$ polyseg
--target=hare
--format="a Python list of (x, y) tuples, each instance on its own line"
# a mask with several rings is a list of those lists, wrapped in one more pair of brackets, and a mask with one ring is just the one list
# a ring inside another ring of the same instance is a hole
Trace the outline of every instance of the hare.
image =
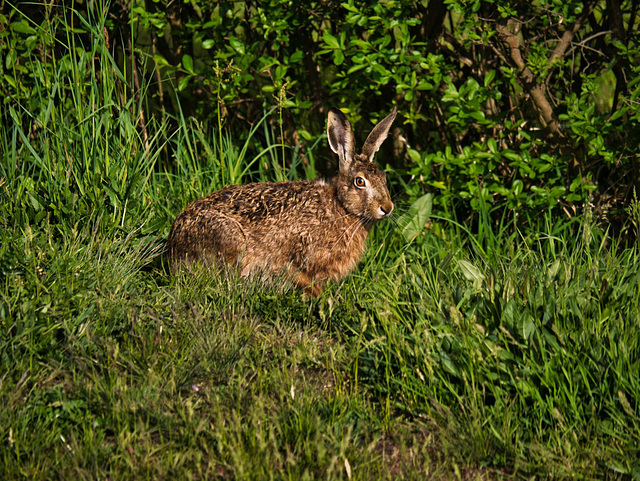
[(296, 181), (272, 183), (254, 183), (241, 186), (231, 185), (192, 202), (177, 217), (171, 229), (168, 240), (168, 254), (171, 267), (174, 273), (183, 262), (198, 260), (222, 262), (239, 267), (240, 275), (245, 276), (255, 269), (261, 269), (269, 274), (288, 270), (294, 282), (308, 294), (315, 297), (321, 293), (324, 282), (329, 279), (338, 281), (352, 271), (364, 253), (367, 235), (375, 222), (389, 217), (394, 208), (386, 183), (386, 176), (372, 160), (386, 137), (398, 111), (396, 106), (392, 113), (374, 127), (365, 142), (361, 154), (355, 155), (354, 133), (347, 118), (339, 109), (331, 108), (328, 113), (327, 131), (330, 148), (339, 156), (339, 174), (330, 182), (320, 181)]

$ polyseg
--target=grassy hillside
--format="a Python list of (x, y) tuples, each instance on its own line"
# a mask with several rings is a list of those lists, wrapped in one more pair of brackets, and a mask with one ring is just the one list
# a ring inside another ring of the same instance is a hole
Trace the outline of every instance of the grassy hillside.
[[(239, 280), (233, 272), (213, 273), (197, 268), (170, 276), (162, 259), (163, 244), (174, 216), (191, 200), (231, 180), (294, 178), (297, 170), (281, 171), (282, 151), (273, 141), (258, 147), (253, 139), (235, 139), (183, 118), (176, 132), (149, 121), (143, 137), (135, 119), (145, 91), (128, 97), (105, 72), (98, 83), (91, 63), (77, 60), (74, 68), (58, 71), (41, 90), (41, 115), (10, 107), (0, 139), (0, 405), (0, 469), (3, 479), (494, 479), (530, 476), (591, 479), (640, 477), (640, 272), (637, 246), (619, 246), (614, 232), (602, 231), (588, 213), (571, 221), (543, 214), (523, 233), (514, 221), (498, 225), (482, 218), (473, 232), (431, 210), (428, 196), (411, 203), (396, 182), (398, 214), (374, 229), (368, 253), (357, 271), (340, 284), (330, 284), (321, 297), (310, 300), (283, 281)], [(69, 94), (61, 103), (51, 84)], [(640, 222), (638, 206), (629, 211), (631, 221)], [(171, 162), (159, 162), (160, 152), (171, 152)], [(300, 161), (287, 149), (288, 165)]]

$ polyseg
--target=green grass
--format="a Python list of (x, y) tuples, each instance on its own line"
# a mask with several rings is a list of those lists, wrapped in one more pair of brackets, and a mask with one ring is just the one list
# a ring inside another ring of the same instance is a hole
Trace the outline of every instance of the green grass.
[(401, 246), (392, 223), (378, 229), (362, 267), (342, 284), (332, 284), (321, 298), (311, 301), (282, 281), (239, 280), (233, 272), (213, 274), (201, 267), (169, 277), (158, 257), (162, 244), (139, 234), (99, 236), (100, 226), (90, 225), (69, 238), (54, 235), (51, 226), (7, 232), (2, 238), (3, 280), (0, 303), (2, 372), (0, 388), (0, 462), (5, 478), (206, 478), (347, 479), (347, 462), (353, 479), (496, 478), (531, 475), (596, 479), (638, 472), (638, 336), (639, 288), (637, 251), (575, 244), (551, 238), (520, 244), (516, 258), (487, 261), (474, 256), (459, 237), (452, 244), (428, 232), (417, 243)]
[[(422, 228), (433, 205), (424, 197), (411, 208), (398, 198), (398, 216), (374, 228), (369, 249), (358, 270), (340, 284), (330, 284), (319, 299), (308, 299), (284, 281), (239, 280), (233, 271), (214, 273), (199, 267), (170, 276), (161, 255), (172, 219), (188, 202), (230, 180), (282, 178), (280, 150), (272, 141), (263, 147), (255, 137), (238, 144), (190, 120), (176, 118), (177, 132), (149, 121), (146, 140), (133, 120), (139, 107), (134, 94), (114, 94), (127, 86), (103, 72), (99, 84), (91, 63), (75, 58), (74, 68), (54, 74), (52, 81), (68, 94), (73, 109), (59, 104), (42, 88), (43, 116), (13, 107), (0, 136), (0, 405), (0, 471), (3, 479), (369, 479), (640, 478), (640, 274), (637, 248), (618, 245), (612, 235), (599, 229), (589, 213), (569, 223), (546, 213), (523, 233), (507, 221), (496, 226), (486, 216), (475, 233), (433, 211), (430, 228)], [(171, 165), (158, 162), (161, 151), (173, 153)], [(637, 205), (631, 221), (639, 221)]]

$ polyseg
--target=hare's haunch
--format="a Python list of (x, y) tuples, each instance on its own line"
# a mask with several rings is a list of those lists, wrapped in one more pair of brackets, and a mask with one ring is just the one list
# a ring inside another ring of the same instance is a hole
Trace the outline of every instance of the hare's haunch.
[(303, 181), (272, 183), (255, 183), (242, 186), (229, 186), (192, 202), (175, 220), (168, 239), (168, 253), (171, 266), (174, 271), (183, 263), (200, 259), (231, 264), (239, 263), (241, 275), (246, 275), (255, 268), (273, 272), (289, 270), (295, 282), (308, 293), (315, 296), (320, 294), (324, 282), (328, 279), (339, 280), (354, 268), (364, 252), (366, 238), (371, 227), (375, 222), (389, 216), (394, 208), (386, 184), (386, 176), (372, 160), (386, 136), (397, 112), (397, 108), (374, 128), (366, 140), (361, 154), (355, 155), (354, 135), (348, 120), (340, 110), (333, 108), (328, 113), (327, 133), (331, 148), (339, 156), (339, 174), (329, 183), (322, 181)]

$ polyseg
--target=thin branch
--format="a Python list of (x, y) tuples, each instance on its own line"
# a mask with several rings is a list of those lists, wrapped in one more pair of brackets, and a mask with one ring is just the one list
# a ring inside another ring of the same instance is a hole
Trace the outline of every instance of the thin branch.
[(561, 138), (564, 137), (552, 106), (546, 96), (544, 89), (544, 85), (537, 81), (536, 77), (531, 70), (526, 64), (521, 51), (522, 46), (519, 38), (511, 29), (511, 27), (518, 31), (520, 24), (513, 20), (506, 22), (500, 22), (496, 24), (496, 30), (508, 48), (509, 55), (514, 64), (520, 69), (520, 75), (543, 121), (552, 133)]
[(548, 66), (550, 66), (558, 59), (562, 58), (573, 39), (575, 35), (580, 29), (583, 23), (588, 17), (596, 6), (597, 0), (589, 3), (583, 11), (581, 16), (575, 21), (571, 28), (566, 30), (560, 39), (548, 61)]

